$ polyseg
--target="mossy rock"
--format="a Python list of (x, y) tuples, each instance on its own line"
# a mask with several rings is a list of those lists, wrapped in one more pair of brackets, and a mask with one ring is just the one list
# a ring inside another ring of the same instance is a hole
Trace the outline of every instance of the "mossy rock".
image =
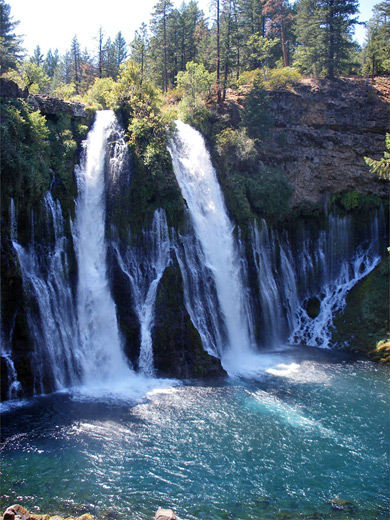
[(183, 283), (180, 270), (176, 261), (174, 264), (167, 267), (160, 282), (157, 293), (155, 313), (155, 323), (152, 333), (154, 357), (154, 365), (159, 375), (180, 378), (193, 378), (220, 376), (225, 374), (219, 359), (212, 356), (204, 350), (199, 333), (192, 322), (184, 304)]
[(378, 361), (382, 363), (390, 363), (390, 339), (386, 339), (378, 342), (375, 349), (373, 349), (370, 353), (371, 358), (375, 361)]
[(380, 351), (376, 349), (377, 344), (385, 338), (389, 330), (389, 310), (390, 300), (389, 293), (390, 277), (390, 258), (386, 256), (370, 274), (353, 287), (347, 296), (345, 310), (334, 321), (335, 331), (333, 335), (333, 342), (346, 348), (370, 356), (375, 360), (385, 359), (388, 354), (387, 345), (381, 344)]

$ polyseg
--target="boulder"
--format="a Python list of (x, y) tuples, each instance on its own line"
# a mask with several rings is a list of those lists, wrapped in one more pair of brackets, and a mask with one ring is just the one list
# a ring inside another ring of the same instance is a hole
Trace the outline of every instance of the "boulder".
[(155, 516), (155, 520), (180, 520), (175, 514), (172, 510), (168, 509), (160, 509), (156, 512)]
[(38, 110), (45, 116), (56, 116), (62, 113), (70, 115), (74, 117), (86, 117), (85, 110), (86, 105), (80, 102), (75, 102), (67, 101), (45, 95), (30, 94), (27, 99), (27, 101), (33, 109)]
[(4, 78), (0, 78), (0, 97), (7, 98), (21, 98), (26, 99), (28, 96), (28, 90), (26, 89), (22, 90), (14, 81)]
[(29, 512), (23, 507), (20, 505), (17, 504), (10, 506), (5, 512), (3, 516), (3, 520), (31, 520), (31, 518)]
[(220, 360), (204, 350), (199, 333), (193, 324), (185, 306), (183, 282), (180, 270), (176, 259), (167, 267), (160, 281), (156, 296), (155, 321), (152, 333), (154, 361), (154, 365), (159, 375), (165, 377), (185, 378), (218, 377), (226, 375)]

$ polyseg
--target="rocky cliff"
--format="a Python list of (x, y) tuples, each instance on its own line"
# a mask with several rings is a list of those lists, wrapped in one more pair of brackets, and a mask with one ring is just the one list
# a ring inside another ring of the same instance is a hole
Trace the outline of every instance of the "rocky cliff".
[[(261, 160), (265, 165), (282, 167), (295, 189), (292, 201), (292, 205), (324, 203), (329, 194), (356, 191), (366, 194), (372, 193), (385, 198), (389, 195), (389, 182), (377, 180), (365, 164), (364, 155), (377, 159), (381, 158), (385, 149), (385, 134), (390, 131), (390, 79), (378, 79), (374, 85), (365, 80), (351, 79), (340, 79), (335, 81), (306, 79), (296, 84), (292, 88), (275, 90), (268, 93), (273, 124), (269, 138), (263, 142), (260, 154)], [(243, 104), (245, 97), (240, 95), (236, 100), (239, 106)]]

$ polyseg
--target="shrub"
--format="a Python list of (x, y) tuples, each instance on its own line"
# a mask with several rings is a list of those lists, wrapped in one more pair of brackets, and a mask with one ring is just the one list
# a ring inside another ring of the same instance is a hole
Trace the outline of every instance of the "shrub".
[(244, 108), (241, 114), (242, 123), (249, 137), (255, 139), (264, 139), (268, 133), (272, 123), (269, 107), (269, 103), (266, 91), (262, 80), (260, 74), (258, 74), (248, 95), (245, 97)]
[(293, 188), (283, 171), (277, 168), (265, 167), (259, 171), (259, 174), (248, 179), (247, 184), (247, 196), (253, 210), (257, 214), (262, 217), (268, 217), (272, 219), (278, 219), (290, 210), (289, 202), (293, 192)]
[(115, 83), (112, 78), (96, 78), (94, 83), (91, 87), (86, 94), (84, 98), (87, 103), (92, 106), (97, 110), (101, 110), (111, 108), (114, 103), (114, 97), (113, 90), (114, 92)]
[(279, 89), (285, 89), (291, 87), (295, 83), (302, 79), (302, 75), (296, 70), (290, 67), (282, 67), (284, 68), (270, 70), (268, 74), (267, 79), (264, 83), (265, 87), (270, 90)]

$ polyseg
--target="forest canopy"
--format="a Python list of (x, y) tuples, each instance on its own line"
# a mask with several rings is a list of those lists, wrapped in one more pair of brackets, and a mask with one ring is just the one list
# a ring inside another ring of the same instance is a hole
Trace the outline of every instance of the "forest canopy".
[[(265, 81), (273, 77), (283, 78), (301, 74), (305, 76), (335, 78), (341, 75), (364, 75), (373, 77), (390, 74), (390, 0), (383, 0), (374, 7), (373, 16), (367, 25), (367, 38), (362, 48), (353, 38), (359, 10), (358, 0), (297, 0), (293, 3), (283, 0), (211, 0), (211, 15), (208, 19), (195, 0), (184, 2), (176, 9), (171, 0), (158, 0), (150, 16), (150, 24), (143, 23), (135, 33), (132, 41), (127, 42), (121, 32), (112, 37), (106, 35), (103, 27), (97, 28), (92, 50), (82, 49), (75, 34), (65, 54), (61, 56), (56, 48), (43, 55), (38, 44), (31, 56), (24, 54), (22, 38), (17, 34), (18, 22), (13, 20), (11, 8), (4, 0), (0, 0), (0, 73), (33, 93), (47, 94), (66, 99), (84, 97), (91, 88), (97, 90), (95, 81), (104, 79), (116, 82), (125, 63), (130, 60), (136, 64), (141, 83), (146, 82), (165, 93), (173, 91), (172, 95), (180, 97), (189, 69), (196, 71), (201, 82), (206, 83), (205, 92), (198, 93), (199, 86), (195, 85), (196, 95), (206, 99), (213, 94), (219, 102), (224, 99), (228, 88), (238, 86), (261, 72)], [(110, 81), (98, 81), (99, 89), (110, 89)], [(286, 69), (283, 73), (275, 71)]]

